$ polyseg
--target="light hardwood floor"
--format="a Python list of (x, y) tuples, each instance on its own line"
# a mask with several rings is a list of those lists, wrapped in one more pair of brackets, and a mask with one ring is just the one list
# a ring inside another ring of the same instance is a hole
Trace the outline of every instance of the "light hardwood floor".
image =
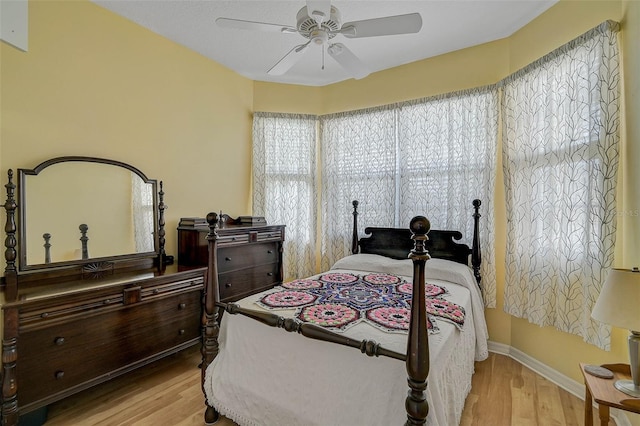
[[(200, 385), (200, 372), (197, 366), (200, 360), (199, 349), (194, 347), (144, 368), (51, 405), (46, 426), (94, 425), (107, 426), (182, 426), (203, 425), (204, 401)], [(508, 357), (491, 353), (487, 360), (477, 363), (471, 392), (467, 399), (460, 426), (513, 426), (583, 425), (584, 405), (582, 401)], [(218, 426), (235, 426), (233, 422), (223, 419)], [(610, 420), (611, 426), (616, 424)]]

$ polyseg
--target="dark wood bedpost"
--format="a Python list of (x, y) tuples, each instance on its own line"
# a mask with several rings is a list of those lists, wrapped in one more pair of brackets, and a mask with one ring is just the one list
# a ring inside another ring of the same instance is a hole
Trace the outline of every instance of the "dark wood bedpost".
[[(18, 421), (17, 382), (16, 372), (18, 327), (18, 311), (16, 307), (4, 308), (4, 325), (2, 345), (2, 361), (3, 365), (2, 386), (2, 413), (3, 425), (16, 425)], [(4, 205), (6, 210), (5, 239), (5, 258), (6, 262), (5, 275), (5, 301), (13, 301), (17, 300), (17, 284), (18, 280), (16, 264), (16, 248), (17, 242), (15, 234), (17, 229), (15, 217), (17, 206), (15, 199), (15, 192), (16, 186), (13, 182), (13, 170), (9, 169), (8, 174), (8, 182), (5, 186), (7, 193), (7, 199)]]
[(158, 256), (158, 269), (162, 274), (166, 268), (165, 238), (166, 232), (164, 228), (165, 224), (164, 211), (166, 208), (164, 201), (163, 181), (159, 181), (158, 204), (158, 243), (159, 247)]
[(358, 227), (357, 220), (358, 212), (357, 210), (359, 203), (356, 199), (352, 202), (353, 208), (353, 220), (352, 243), (352, 254), (357, 254), (359, 250), (358, 249)]
[(87, 237), (88, 225), (84, 224), (79, 224), (79, 228), (81, 235), (80, 242), (81, 240), (81, 260), (85, 260), (89, 258), (88, 249), (88, 242), (89, 238)]
[(480, 270), (481, 260), (481, 251), (479, 237), (479, 220), (481, 216), (479, 213), (479, 209), (482, 201), (476, 198), (473, 202), (474, 212), (473, 216), (474, 220), (474, 226), (472, 248), (472, 257), (471, 262), (475, 277), (478, 284), (481, 289), (481, 275)]
[(205, 424), (213, 424), (219, 420), (219, 414), (216, 409), (208, 404), (204, 388), (206, 369), (213, 361), (218, 354), (219, 350), (218, 340), (219, 330), (218, 320), (219, 312), (219, 308), (217, 304), (219, 300), (218, 274), (217, 263), (217, 244), (218, 236), (216, 229), (218, 222), (218, 215), (213, 212), (208, 214), (206, 218), (209, 225), (209, 232), (207, 236), (208, 244), (208, 262), (209, 268), (207, 273), (207, 277), (204, 298), (203, 333), (201, 374), (202, 389), (205, 394), (206, 411), (205, 412)]
[(51, 250), (51, 242), (50, 244), (51, 234), (49, 233), (45, 233), (43, 234), (44, 244), (43, 246), (45, 250), (45, 262), (46, 264), (51, 263), (50, 248)]
[(407, 347), (406, 369), (408, 374), (408, 382), (410, 389), (405, 404), (407, 415), (406, 425), (424, 425), (429, 411), (426, 395), (427, 379), (429, 371), (429, 348), (425, 288), (425, 265), (430, 256), (425, 248), (425, 244), (428, 239), (427, 234), (430, 229), (430, 222), (424, 216), (415, 216), (410, 223), (410, 228), (414, 242), (414, 249), (410, 252), (409, 257), (413, 262), (413, 282), (412, 305)]

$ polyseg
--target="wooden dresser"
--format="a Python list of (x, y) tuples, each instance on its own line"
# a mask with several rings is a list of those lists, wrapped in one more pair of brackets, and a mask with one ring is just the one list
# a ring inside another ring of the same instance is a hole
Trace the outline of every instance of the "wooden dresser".
[[(285, 225), (265, 225), (261, 226), (241, 225), (225, 225), (217, 229), (218, 237), (218, 276), (220, 299), (223, 302), (235, 301), (251, 294), (259, 292), (283, 282), (283, 243), (285, 236)], [(178, 231), (178, 265), (189, 267), (206, 266), (208, 261), (208, 243), (206, 237), (210, 229), (206, 226), (190, 227), (179, 226)]]
[(133, 166), (114, 160), (75, 156), (50, 159), (31, 169), (18, 169), (16, 185), (12, 169), (8, 171), (5, 232), (5, 269), (0, 290), (3, 296), (2, 383), (2, 425), (7, 426), (22, 423), (33, 425), (44, 423), (49, 404), (201, 342), (204, 292), (207, 267), (178, 267), (165, 252), (164, 205), (163, 183), (149, 178)]
[(19, 405), (21, 413), (28, 412), (170, 354), (199, 343), (201, 335), (201, 304), (206, 268), (179, 271), (174, 267), (170, 267), (161, 274), (156, 272), (117, 274), (107, 278), (76, 283), (68, 282), (51, 291), (51, 286), (35, 287), (20, 294), (20, 300), (3, 306), (5, 312), (16, 308), (18, 315), (18, 331), (17, 350), (20, 367), (17, 371)]

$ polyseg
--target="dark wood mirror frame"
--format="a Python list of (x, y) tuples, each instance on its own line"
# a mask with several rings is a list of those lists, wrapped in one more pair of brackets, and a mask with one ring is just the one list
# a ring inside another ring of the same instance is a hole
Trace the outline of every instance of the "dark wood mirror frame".
[[(27, 284), (31, 279), (40, 280), (48, 276), (68, 280), (73, 278), (82, 279), (89, 277), (100, 278), (124, 270), (132, 270), (149, 268), (155, 266), (163, 267), (165, 256), (164, 245), (165, 241), (164, 218), (164, 194), (161, 181), (159, 187), (156, 180), (147, 178), (145, 174), (135, 167), (119, 161), (94, 157), (66, 156), (51, 159), (41, 163), (33, 169), (18, 169), (18, 177), (19, 185), (16, 192), (13, 170), (8, 170), (7, 199), (5, 206), (7, 214), (5, 248), (6, 268), (5, 281), (9, 285), (12, 273), (21, 274), (21, 285)], [(27, 264), (26, 246), (25, 242), (27, 225), (26, 216), (26, 188), (25, 181), (28, 176), (36, 176), (48, 167), (65, 162), (83, 162), (110, 165), (128, 170), (140, 177), (144, 183), (151, 184), (153, 195), (154, 251), (139, 253), (124, 253), (105, 257), (85, 258), (74, 260), (32, 265)]]

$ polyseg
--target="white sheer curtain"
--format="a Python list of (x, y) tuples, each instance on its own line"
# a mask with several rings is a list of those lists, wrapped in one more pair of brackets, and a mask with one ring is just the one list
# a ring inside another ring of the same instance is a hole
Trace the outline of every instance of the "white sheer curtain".
[(136, 174), (131, 172), (132, 194), (132, 209), (134, 236), (134, 240), (137, 253), (148, 252), (154, 251), (154, 202), (152, 190), (152, 185), (146, 183)]
[(610, 328), (589, 318), (590, 313), (613, 261), (616, 223), (615, 196), (619, 135), (619, 73), (616, 24), (607, 22), (537, 61), (504, 81), (502, 102), (503, 130), (503, 152), (507, 210), (507, 230), (505, 311), (539, 325), (552, 325), (560, 330), (582, 336), (584, 340), (605, 349), (609, 348)]
[(408, 223), (413, 216), (420, 214), (428, 217), (433, 229), (460, 230), (463, 235), (462, 242), (471, 246), (473, 237), (472, 202), (476, 198), (481, 200), (480, 239), (483, 260), (481, 269), (483, 295), (487, 307), (495, 307), (496, 287), (494, 245), (494, 195), (498, 125), (498, 93), (496, 87), (486, 87), (405, 103), (399, 111), (400, 191), (399, 205), (400, 223)]
[(322, 253), (321, 269), (325, 270), (332, 266), (337, 260), (351, 253), (352, 222), (350, 221), (353, 199), (360, 202), (359, 235), (364, 236), (364, 225), (388, 227), (395, 226), (396, 196), (396, 165), (397, 161), (396, 142), (395, 107), (383, 107), (372, 109), (328, 115), (321, 118), (322, 176), (322, 225), (321, 229)]
[(316, 116), (284, 114), (255, 113), (253, 120), (253, 214), (264, 216), (269, 224), (286, 224), (284, 248), (284, 279), (290, 279), (309, 276), (315, 274), (317, 221), (316, 156), (317, 120)]
[(351, 200), (359, 200), (359, 235), (364, 236), (364, 226), (387, 226), (406, 227), (414, 215), (427, 215), (434, 229), (454, 229), (463, 232), (463, 242), (471, 245), (473, 233), (472, 201), (478, 197), (483, 202), (480, 237), (483, 251), (483, 292), (487, 306), (495, 307), (495, 278), (493, 200), (498, 121), (497, 89), (493, 87), (466, 91), (394, 105), (321, 117), (322, 175), (322, 269), (328, 268), (338, 259), (350, 253), (351, 239), (351, 223), (345, 219), (351, 211)]

